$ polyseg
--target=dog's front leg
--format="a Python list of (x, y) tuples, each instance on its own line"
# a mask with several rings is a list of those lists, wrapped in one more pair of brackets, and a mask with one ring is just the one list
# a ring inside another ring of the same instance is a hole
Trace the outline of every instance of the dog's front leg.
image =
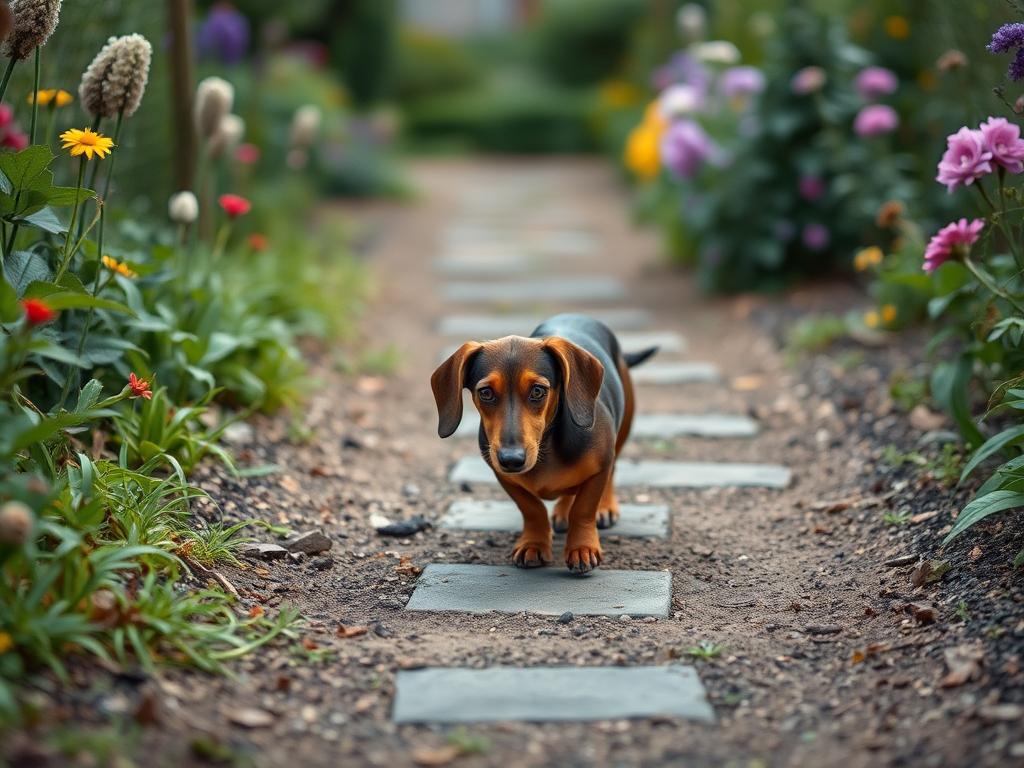
[(564, 552), (566, 564), (571, 571), (579, 573), (586, 573), (601, 564), (603, 557), (597, 527), (597, 513), (600, 501), (611, 476), (611, 467), (590, 478), (580, 485), (569, 513), (569, 525)]
[(546, 508), (542, 500), (519, 486), (504, 482), (499, 476), (499, 481), (504, 489), (517, 505), (523, 517), (523, 530), (512, 552), (513, 563), (522, 568), (540, 567), (553, 561), (552, 548), (552, 532)]

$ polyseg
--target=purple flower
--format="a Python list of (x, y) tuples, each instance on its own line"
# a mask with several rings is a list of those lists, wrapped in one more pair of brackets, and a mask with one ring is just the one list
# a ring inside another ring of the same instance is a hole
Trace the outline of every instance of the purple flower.
[(685, 84), (692, 86), (702, 94), (706, 93), (710, 82), (711, 76), (706, 67), (686, 52), (679, 52), (674, 55), (667, 64), (656, 70), (653, 75), (653, 80), (655, 88), (660, 91), (675, 83)]
[(713, 142), (697, 122), (685, 119), (674, 121), (661, 140), (661, 154), (663, 165), (680, 178), (692, 178), (706, 161), (714, 155), (715, 149)]
[(1008, 69), (1008, 77), (1015, 81), (1024, 79), (1024, 23), (1007, 23), (1000, 27), (994, 34), (990, 43), (986, 48), (993, 53), (1005, 53), (1016, 51), (1015, 56)]
[(790, 83), (791, 89), (795, 94), (802, 95), (806, 95), (821, 90), (824, 86), (827, 80), (827, 74), (821, 67), (815, 66), (808, 66), (801, 69), (795, 73)]
[(864, 68), (857, 76), (855, 86), (860, 95), (867, 100), (873, 100), (885, 95), (893, 94), (898, 89), (898, 78), (892, 71), (886, 68), (875, 66)]
[(736, 66), (725, 70), (721, 75), (719, 85), (724, 96), (730, 99), (748, 97), (761, 92), (765, 85), (765, 78), (763, 74), (758, 68), (750, 66)]
[(947, 186), (950, 193), (959, 185), (967, 186), (993, 170), (991, 163), (992, 153), (987, 149), (985, 140), (981, 131), (962, 127), (957, 133), (947, 137), (947, 149), (938, 165), (937, 181)]
[(1024, 171), (1024, 142), (1021, 138), (1020, 127), (1001, 117), (991, 117), (980, 125), (980, 131), (984, 140), (985, 148), (992, 156), (992, 161), (1012, 173), (1017, 174)]
[(805, 246), (813, 251), (822, 251), (827, 247), (830, 241), (830, 234), (828, 230), (824, 225), (813, 223), (804, 227), (802, 234), (802, 239)]
[(860, 110), (854, 119), (854, 130), (860, 137), (868, 137), (880, 135), (891, 132), (899, 126), (899, 119), (895, 110), (888, 105), (868, 105)]
[(798, 184), (799, 193), (801, 197), (810, 202), (816, 201), (825, 195), (827, 188), (823, 179), (818, 176), (809, 174), (800, 177)]
[(947, 261), (959, 255), (964, 255), (969, 252), (971, 246), (978, 240), (985, 223), (983, 219), (975, 219), (969, 222), (965, 217), (949, 224), (932, 237), (925, 251), (923, 267), (924, 271), (930, 273)]
[(247, 18), (227, 2), (218, 2), (210, 11), (198, 30), (197, 43), (201, 57), (215, 56), (228, 65), (240, 62), (246, 55), (249, 43), (250, 27)]

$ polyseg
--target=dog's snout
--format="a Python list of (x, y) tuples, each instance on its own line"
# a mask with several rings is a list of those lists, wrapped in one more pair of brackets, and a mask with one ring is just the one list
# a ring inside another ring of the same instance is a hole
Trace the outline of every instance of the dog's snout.
[(509, 471), (517, 471), (522, 470), (526, 463), (526, 452), (524, 448), (520, 447), (513, 447), (509, 448), (503, 447), (498, 450), (497, 455), (498, 462), (502, 469)]

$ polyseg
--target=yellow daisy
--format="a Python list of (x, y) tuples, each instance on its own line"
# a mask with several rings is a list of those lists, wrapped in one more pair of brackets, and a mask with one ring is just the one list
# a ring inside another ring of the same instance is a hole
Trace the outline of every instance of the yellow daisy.
[(56, 108), (64, 107), (73, 102), (73, 98), (70, 93), (62, 89), (46, 89), (37, 91), (35, 94), (29, 94), (27, 100), (30, 105), (37, 101), (40, 106), (52, 106)]
[(872, 328), (877, 328), (880, 323), (880, 317), (878, 311), (872, 310), (864, 314), (864, 322), (867, 327)]
[(854, 258), (854, 265), (856, 270), (863, 271), (882, 262), (884, 255), (880, 248), (876, 246), (870, 246), (859, 251)]
[(137, 277), (137, 273), (125, 264), (105, 254), (101, 259), (102, 264), (110, 270), (128, 278), (132, 278)]
[(881, 312), (881, 320), (887, 325), (892, 324), (896, 319), (898, 313), (895, 305), (891, 304), (882, 305)]
[(90, 160), (96, 155), (100, 159), (105, 158), (114, 145), (112, 139), (95, 132), (88, 128), (83, 130), (70, 129), (59, 135), (63, 143), (62, 149), (69, 149), (72, 157), (84, 155)]

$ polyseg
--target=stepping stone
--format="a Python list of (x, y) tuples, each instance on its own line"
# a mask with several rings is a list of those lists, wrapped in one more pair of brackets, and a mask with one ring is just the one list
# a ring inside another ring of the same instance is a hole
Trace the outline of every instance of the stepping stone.
[[(498, 338), (512, 334), (527, 335), (545, 319), (545, 315), (539, 314), (520, 313), (503, 315), (473, 314), (463, 314), (444, 317), (439, 321), (439, 334), (467, 338)], [(612, 330), (619, 331), (636, 330), (649, 326), (653, 319), (648, 311), (640, 309), (608, 309), (583, 312), (609, 326)]]
[[(757, 436), (759, 428), (757, 422), (745, 416), (723, 414), (708, 413), (704, 414), (639, 414), (635, 417), (630, 437), (641, 439), (671, 439), (685, 436), (711, 438), (736, 438)], [(464, 411), (463, 419), (455, 433), (455, 437), (467, 438), (477, 436), (479, 427), (479, 414), (471, 404), (470, 409)]]
[(626, 289), (623, 283), (615, 278), (598, 276), (582, 276), (569, 278), (550, 278), (539, 280), (496, 282), (491, 281), (475, 282), (471, 281), (446, 283), (441, 286), (441, 297), (447, 301), (464, 303), (505, 302), (559, 302), (614, 301), (626, 298)]
[(538, 260), (524, 253), (511, 250), (495, 250), (488, 252), (477, 253), (470, 251), (463, 250), (443, 255), (435, 263), (436, 270), (445, 274), (464, 275), (469, 274), (509, 276), (528, 272), (539, 265)]
[[(519, 532), (522, 528), (522, 516), (513, 502), (500, 500), (461, 500), (453, 503), (439, 522), (441, 528), (462, 530)], [(664, 505), (620, 504), (620, 520), (614, 527), (602, 531), (602, 535), (609, 535), (640, 538), (667, 538), (670, 525), (669, 508)], [(547, 502), (550, 511), (555, 502)]]
[(710, 363), (700, 362), (684, 362), (660, 361), (656, 358), (630, 371), (634, 383), (642, 385), (664, 385), (694, 383), (714, 383), (721, 380), (721, 375), (717, 367)]
[(549, 568), (522, 569), (509, 565), (497, 566), (473, 564), (430, 564), (424, 569), (405, 608), (410, 611), (449, 611), (469, 613), (528, 613), (557, 616), (569, 611), (576, 615), (639, 616), (669, 616), (672, 577), (668, 571), (631, 571), (598, 569), (583, 577), (572, 573), (558, 560)]
[(633, 667), (493, 667), (485, 669), (435, 668), (398, 671), (392, 717), (395, 723), (467, 723), (509, 721), (545, 722), (562, 721), (582, 721), (656, 717), (675, 717), (713, 724), (715, 717), (695, 668), (687, 665)]
[[(635, 486), (673, 488), (750, 487), (784, 488), (789, 485), (792, 474), (787, 467), (771, 464), (657, 461), (633, 461), (620, 459), (616, 465), (615, 484), (620, 487)], [(453, 483), (485, 484), (498, 485), (493, 472), (480, 456), (474, 456), (458, 459), (448, 478)]]
[[(673, 332), (624, 332), (616, 334), (622, 349), (625, 353), (642, 351), (652, 346), (659, 346), (658, 354), (685, 351), (687, 344), (686, 339)], [(443, 348), (439, 356), (439, 362), (444, 361), (460, 347), (454, 343)], [(646, 363), (635, 370), (640, 371), (649, 364)], [(523, 333), (529, 333), (534, 329), (531, 327)]]
[(551, 230), (538, 233), (528, 240), (531, 250), (547, 255), (564, 256), (585, 256), (594, 253), (599, 245), (599, 239), (592, 233), (583, 231), (563, 230)]

